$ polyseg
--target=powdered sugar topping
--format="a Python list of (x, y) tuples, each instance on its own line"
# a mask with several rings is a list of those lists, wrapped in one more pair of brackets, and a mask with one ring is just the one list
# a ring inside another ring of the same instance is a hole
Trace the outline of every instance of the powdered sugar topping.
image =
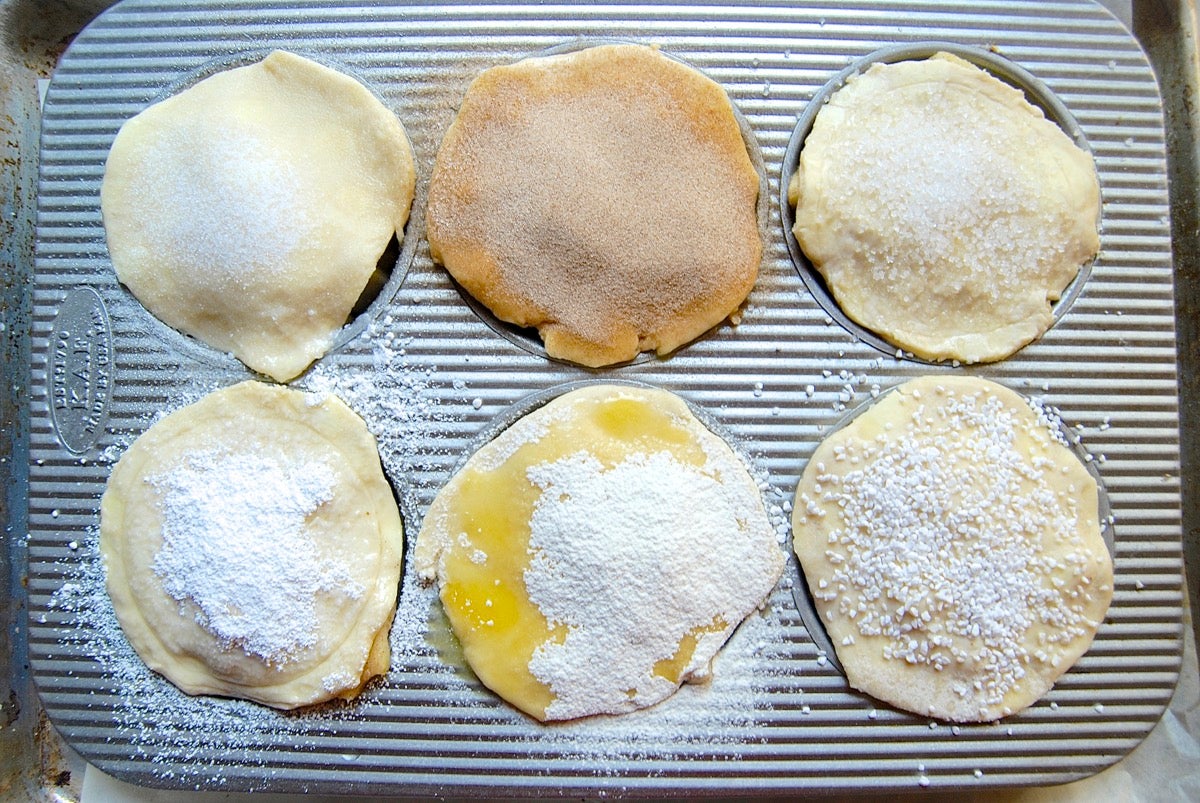
[(285, 663), (316, 644), (318, 627), (315, 596), (322, 591), (359, 599), (364, 590), (339, 563), (323, 560), (319, 546), (305, 528), (306, 520), (332, 498), (335, 477), (331, 468), (320, 461), (291, 467), (270, 455), (208, 451), (189, 454), (171, 470), (145, 479), (158, 493), (162, 515), (162, 545), (151, 564), (166, 593), (182, 604), (188, 601), (196, 606), (196, 620), (219, 640), (275, 665)]
[[(781, 562), (774, 560), (774, 533), (752, 484), (714, 475), (681, 462), (668, 453), (633, 454), (607, 470), (593, 455), (582, 452), (528, 469), (529, 480), (543, 490), (530, 523), (530, 564), (524, 575), (529, 597), (552, 623), (568, 626), (563, 643), (547, 642), (536, 651), (530, 664), (531, 673), (552, 688), (556, 698), (546, 713), (559, 719), (650, 704), (673, 692), (676, 683), (655, 672), (655, 663), (673, 658), (687, 635), (699, 635), (696, 651), (683, 677), (707, 675), (707, 663), (733, 627), (752, 611), (778, 577)], [(706, 640), (699, 632), (720, 635)]]

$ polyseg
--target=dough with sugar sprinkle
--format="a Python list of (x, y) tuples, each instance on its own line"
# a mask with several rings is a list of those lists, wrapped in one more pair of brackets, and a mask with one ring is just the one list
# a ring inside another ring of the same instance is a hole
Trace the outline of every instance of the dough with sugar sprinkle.
[(954, 55), (940, 53), (929, 59), (874, 65), (833, 94), (817, 115), (788, 188), (795, 211), (794, 235), (843, 311), (853, 320), (897, 346), (928, 360), (999, 361), (1043, 334), (1053, 322), (1052, 304), (1098, 250), (1099, 186), (1092, 159), (1016, 89)]
[(725, 90), (699, 72), (643, 45), (606, 45), (564, 54), (533, 58), (486, 70), (471, 84), (438, 153), (430, 185), (427, 222), (431, 254), (471, 294), (503, 321), (539, 330), (549, 356), (595, 367), (627, 361), (645, 350), (668, 354), (736, 313), (755, 282), (762, 252), (756, 204), (761, 183)]
[(439, 582), (441, 600), (471, 668), (484, 684), (520, 710), (539, 720), (563, 720), (598, 714), (618, 714), (656, 704), (673, 694), (681, 683), (708, 679), (712, 660), (737, 626), (759, 606), (781, 575), (785, 559), (754, 480), (731, 448), (698, 421), (681, 399), (665, 391), (628, 386), (592, 385), (564, 394), (522, 418), (479, 450), (436, 496), (419, 534), (414, 558), (422, 579)]
[(821, 443), (810, 460), (797, 489), (793, 515), (793, 545), (815, 604), (852, 687), (911, 712), (953, 721), (990, 721), (1022, 710), (1043, 696), (1089, 647), (1105, 616), (1113, 594), (1113, 565), (1098, 523), (1098, 484), (1048, 420), (1017, 394), (992, 382), (971, 377), (928, 376), (906, 382)]
[(381, 468), (374, 440), (359, 417), (334, 396), (319, 397), (251, 380), (216, 392), (163, 418), (141, 435), (116, 463), (101, 502), (100, 543), (108, 590), (120, 625), (140, 658), (186, 693), (241, 697), (283, 710), (356, 695), (370, 678), (387, 672), (390, 660), (388, 635), (395, 609), (403, 547), (402, 525), (394, 496)]
[(414, 192), (415, 174), (411, 149), (401, 122), (366, 87), (347, 75), (285, 51), (275, 51), (258, 63), (217, 73), (137, 114), (121, 127), (107, 159), (100, 200), (109, 250), (118, 278), (149, 311), (172, 327), (235, 356), (253, 370), (279, 381), (291, 380), (327, 351), (368, 287), (380, 284), (377, 265), (394, 237), (401, 240)]

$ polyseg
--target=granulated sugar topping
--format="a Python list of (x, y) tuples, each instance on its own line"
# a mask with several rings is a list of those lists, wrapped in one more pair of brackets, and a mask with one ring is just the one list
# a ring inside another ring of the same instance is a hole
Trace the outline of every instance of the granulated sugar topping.
[(1051, 306), (1098, 249), (1099, 190), (1091, 157), (1016, 89), (957, 57), (942, 53), (927, 59), (875, 65), (848, 80), (821, 108), (805, 141), (789, 196), (796, 205), (795, 235), (849, 318), (885, 337), (895, 346), (926, 358), (978, 362), (1003, 358), (1042, 333), (1052, 322)]
[[(976, 96), (945, 93), (930, 87), (918, 96), (938, 105), (938, 117), (912, 113), (910, 108), (885, 95), (869, 113), (878, 115), (874, 126), (865, 126), (842, 145), (840, 181), (831, 189), (830, 205), (850, 207), (850, 198), (870, 198), (869, 209), (879, 228), (891, 236), (873, 242), (869, 268), (875, 281), (896, 281), (916, 297), (925, 290), (917, 279), (926, 279), (941, 293), (986, 293), (1015, 292), (1036, 273), (1040, 261), (1048, 258), (1043, 244), (1025, 237), (1023, 213), (1037, 193), (1036, 177), (1027, 176), (1012, 166), (1011, 147), (1003, 127), (973, 125), (981, 113)], [(972, 135), (957, 137), (946, 134), (954, 126), (964, 127)], [(979, 276), (992, 273), (1001, 284), (992, 287)]]
[[(216, 292), (230, 293), (284, 280), (291, 270), (291, 252), (305, 246), (305, 238), (313, 233), (315, 222), (298, 172), (287, 159), (274, 151), (253, 126), (236, 127), (231, 119), (225, 129), (195, 131), (185, 128), (156, 142), (145, 158), (171, 166), (160, 171), (162, 185), (153, 189), (136, 210), (147, 226), (162, 232), (167, 241), (175, 244), (189, 282), (210, 282)], [(175, 158), (181, 150), (191, 155), (189, 159)], [(175, 206), (164, 206), (162, 198), (172, 199)]]
[(319, 548), (305, 529), (305, 520), (332, 498), (334, 472), (321, 462), (291, 467), (269, 456), (212, 451), (190, 454), (169, 471), (145, 480), (158, 492), (162, 517), (162, 544), (151, 566), (167, 594), (181, 603), (194, 603), (198, 622), (225, 644), (233, 645), (272, 664), (284, 664), (315, 644), (318, 627), (314, 598), (318, 592), (335, 592), (357, 599), (364, 591), (338, 562), (322, 561)]
[(608, 470), (586, 451), (531, 468), (527, 476), (543, 490), (530, 523), (530, 564), (524, 575), (529, 596), (551, 623), (568, 626), (563, 643), (547, 642), (535, 652), (529, 669), (553, 690), (556, 698), (547, 713), (560, 719), (620, 707), (620, 703), (644, 690), (629, 685), (640, 677), (653, 682), (656, 662), (673, 658), (686, 637), (699, 629), (721, 631), (741, 620), (774, 582), (779, 572), (761, 542), (746, 531), (771, 532), (766, 516), (751, 486), (721, 481), (664, 453), (634, 454)]

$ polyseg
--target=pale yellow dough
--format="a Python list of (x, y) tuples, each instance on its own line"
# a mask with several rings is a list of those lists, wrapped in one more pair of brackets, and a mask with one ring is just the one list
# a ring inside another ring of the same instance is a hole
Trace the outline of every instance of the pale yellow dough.
[(258, 63), (218, 73), (136, 115), (121, 127), (108, 157), (100, 196), (109, 251), (118, 277), (151, 312), (166, 323), (242, 360), (248, 367), (281, 382), (295, 377), (330, 348), (334, 334), (344, 325), (393, 235), (401, 239), (416, 185), (413, 157), (402, 123), (359, 82), (332, 69), (287, 52), (275, 51)]
[(852, 686), (905, 710), (952, 721), (990, 721), (1019, 711), (1041, 698), (1090, 646), (1113, 597), (1113, 566), (1098, 524), (1098, 484), (1075, 455), (1053, 435), (1047, 421), (1014, 392), (982, 379), (942, 376), (910, 380), (822, 442), (809, 461), (797, 490), (793, 516), (793, 544), (817, 609)]
[(538, 329), (549, 355), (596, 368), (631, 359), (643, 351), (669, 354), (734, 314), (755, 284), (762, 252), (756, 205), (760, 182), (725, 90), (699, 72), (643, 45), (606, 45), (487, 69), (471, 84), (439, 150), (430, 183), (427, 225), (430, 253), (470, 293), (503, 321)]
[(788, 189), (796, 212), (793, 233), (846, 315), (896, 345), (926, 359), (976, 362), (1002, 359), (1041, 335), (1053, 322), (1051, 305), (1099, 248), (1100, 192), (1093, 161), (1019, 91), (954, 55), (940, 53), (926, 60), (874, 65), (833, 94), (817, 116)]
[(426, 516), (416, 545), (415, 560), (422, 579), (440, 582), (440, 598), (471, 667), (483, 683), (520, 710), (540, 720), (560, 720), (605, 713), (622, 713), (657, 703), (674, 693), (682, 682), (707, 679), (713, 658), (740, 622), (759, 605), (783, 572), (784, 557), (754, 481), (729, 446), (702, 425), (679, 398), (662, 390), (600, 385), (571, 391), (525, 417), (480, 449), (439, 493)]
[(403, 546), (402, 524), (392, 492), (382, 472), (374, 440), (359, 417), (335, 397), (311, 397), (301, 392), (255, 382), (245, 382), (214, 393), (159, 420), (131, 445), (114, 468), (101, 504), (100, 544), (108, 591), (122, 629), (144, 663), (187, 693), (234, 696), (285, 709), (356, 695), (369, 678), (387, 672), (390, 659), (388, 635), (395, 608)]

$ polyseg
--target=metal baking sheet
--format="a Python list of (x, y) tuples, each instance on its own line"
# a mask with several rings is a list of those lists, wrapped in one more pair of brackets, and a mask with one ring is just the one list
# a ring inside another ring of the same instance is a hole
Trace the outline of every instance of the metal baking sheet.
[[(1180, 664), (1182, 566), (1173, 291), (1162, 111), (1152, 70), (1129, 32), (1092, 0), (1045, 2), (859, 2), (732, 5), (410, 5), (375, 3), (126, 0), (97, 19), (66, 52), (46, 94), (38, 196), (30, 416), (29, 633), (32, 670), (51, 721), (86, 759), (125, 781), (170, 788), (469, 795), (596, 794), (708, 795), (850, 790), (959, 789), (1062, 782), (1090, 774), (1126, 755), (1155, 725), (1175, 686)], [(393, 670), (356, 701), (286, 715), (238, 701), (186, 697), (143, 668), (123, 639), (105, 595), (96, 546), (98, 502), (113, 461), (160, 414), (248, 376), (237, 362), (165, 328), (116, 283), (106, 251), (97, 195), (108, 148), (122, 121), (206, 69), (273, 46), (312, 54), (364, 80), (404, 122), (418, 158), (418, 193), (407, 237), (416, 244), (410, 267), (296, 386), (338, 392), (375, 431), (412, 540), (432, 496), (498, 416), (547, 388), (589, 378), (636, 380), (675, 391), (712, 418), (750, 461), (783, 535), (794, 484), (821, 436), (870, 395), (921, 373), (962, 372), (991, 378), (1057, 409), (1093, 460), (1109, 494), (1116, 572), (1114, 604), (1089, 653), (1033, 708), (995, 724), (950, 726), (892, 709), (854, 691), (807, 631), (790, 591), (800, 581), (793, 562), (762, 613), (745, 623), (716, 662), (714, 679), (641, 713), (546, 727), (521, 716), (479, 686), (462, 662), (432, 594), (406, 567), (393, 639)], [(547, 360), (514, 334), (483, 321), (430, 258), (422, 234), (424, 191), (437, 147), (469, 80), (484, 69), (581, 38), (614, 37), (658, 45), (722, 82), (749, 123), (761, 149), (772, 206), (761, 276), (737, 325), (724, 325), (670, 357), (594, 372)], [(778, 204), (784, 150), (809, 101), (846, 65), (884, 46), (940, 40), (990, 50), (1024, 68), (1066, 106), (1096, 158), (1103, 194), (1101, 255), (1067, 311), (1044, 337), (997, 365), (925, 365), (877, 348), (843, 327), (812, 297), (787, 249)]]

